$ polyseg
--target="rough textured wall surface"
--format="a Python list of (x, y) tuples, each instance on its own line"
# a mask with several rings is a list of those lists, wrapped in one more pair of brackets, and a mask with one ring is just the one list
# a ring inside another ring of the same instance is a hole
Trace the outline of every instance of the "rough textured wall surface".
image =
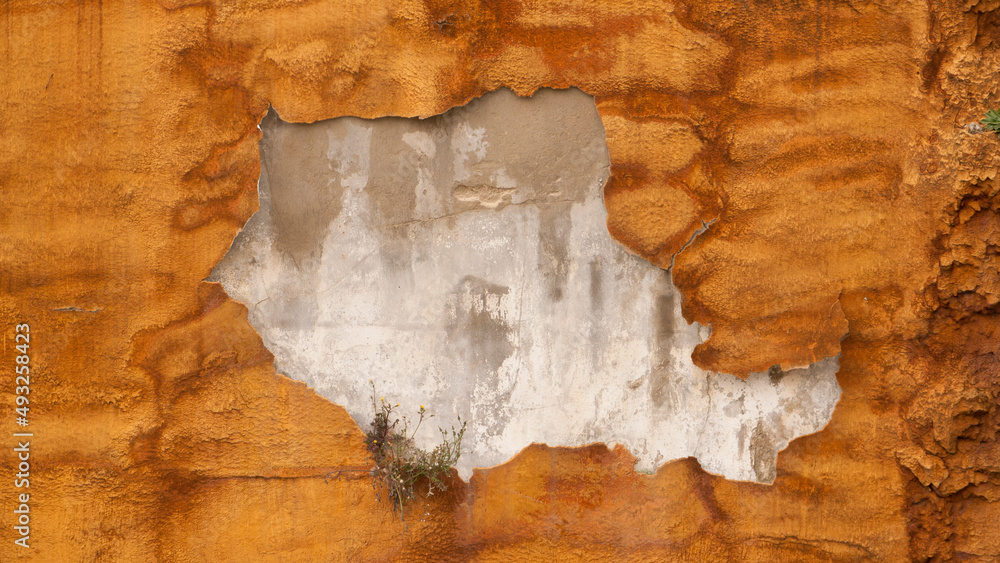
[[(609, 168), (603, 128), (592, 98), (578, 90), (542, 90), (525, 99), (507, 90), (493, 92), (433, 119), (335, 119), (307, 125), (286, 123), (272, 113), (263, 122), (259, 208), (210, 277), (249, 309), (249, 320), (274, 355), (277, 371), (299, 380), (348, 410), (364, 430), (371, 424), (373, 391), (412, 415), (423, 404), (446, 428), (460, 418), (468, 423), (457, 468), (466, 480), (475, 468), (500, 464), (534, 441), (558, 447), (618, 442), (638, 457), (637, 470), (651, 472), (664, 462), (695, 455), (705, 470), (731, 478), (771, 482), (776, 454), (793, 438), (820, 430), (828, 421), (841, 391), (835, 381), (836, 356), (802, 369), (754, 373), (748, 380), (695, 367), (690, 355), (709, 330), (684, 321), (669, 273), (627, 252), (608, 235), (602, 194)], [(426, 424), (416, 442), (427, 450), (441, 441), (436, 424)]]
[[(1000, 557), (1000, 429), (997, 300), (998, 140), (963, 127), (997, 102), (999, 4), (996, 0), (755, 2), (284, 2), (222, 3), (164, 1), (157, 3), (4, 3), (0, 9), (2, 92), (0, 298), (5, 373), (13, 373), (14, 323), (31, 324), (31, 549), (11, 549), (13, 513), (3, 508), (3, 558), (45, 561), (354, 560), (390, 561), (681, 560), (993, 560)], [(666, 464), (652, 476), (636, 473), (624, 448), (530, 446), (513, 459), (427, 499), (425, 515), (404, 523), (377, 502), (361, 472), (367, 463), (359, 428), (345, 411), (278, 373), (243, 307), (206, 279), (257, 207), (259, 123), (271, 104), (286, 121), (308, 122), (337, 117), (432, 116), (503, 86), (525, 96), (542, 87), (572, 87), (594, 95), (606, 133), (611, 165), (605, 200), (610, 235), (655, 264), (671, 265), (684, 319), (714, 328), (691, 358), (702, 369), (744, 375), (774, 366), (798, 366), (839, 353), (841, 400), (824, 431), (793, 441), (778, 457), (773, 485), (729, 481), (708, 474), (692, 459)], [(3, 426), (13, 430), (14, 383), (5, 378)], [(7, 437), (0, 472), (14, 476), (13, 438)], [(19, 491), (6, 476), (0, 483), (4, 504)]]

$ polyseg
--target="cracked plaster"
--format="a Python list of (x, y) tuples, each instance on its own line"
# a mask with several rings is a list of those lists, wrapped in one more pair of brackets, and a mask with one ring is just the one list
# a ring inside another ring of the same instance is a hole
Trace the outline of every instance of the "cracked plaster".
[[(458, 470), (467, 479), (473, 468), (501, 464), (533, 441), (565, 446), (600, 442), (624, 444), (638, 459), (636, 468), (646, 472), (674, 459), (695, 455), (707, 471), (742, 480), (773, 481), (776, 455), (792, 439), (824, 427), (841, 393), (835, 378), (839, 358), (826, 358), (806, 368), (752, 374), (748, 379), (704, 371), (691, 363), (691, 351), (708, 337), (708, 328), (685, 322), (669, 273), (627, 252), (608, 236), (602, 191), (609, 167), (603, 127), (591, 97), (578, 90), (543, 90), (526, 99), (502, 89), (432, 119), (364, 119), (345, 117), (307, 125), (285, 123), (272, 112), (263, 121), (260, 207), (211, 276), (250, 308), (249, 319), (274, 354), (277, 369), (346, 408), (364, 429), (371, 417), (369, 378), (381, 394), (410, 413), (423, 403), (446, 428), (458, 416), (470, 422)], [(432, 423), (422, 429), (417, 442), (426, 447), (439, 440)]]

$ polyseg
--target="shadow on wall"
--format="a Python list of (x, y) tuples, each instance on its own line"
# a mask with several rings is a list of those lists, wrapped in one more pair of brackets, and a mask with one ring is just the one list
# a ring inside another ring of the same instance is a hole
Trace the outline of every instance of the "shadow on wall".
[[(260, 207), (211, 276), (233, 297), (248, 305), (251, 322), (275, 356), (276, 368), (347, 408), (363, 428), (371, 421), (369, 378), (390, 401), (425, 406), (446, 426), (457, 415), (470, 422), (458, 468), (465, 479), (473, 468), (500, 464), (532, 442), (571, 446), (599, 442), (624, 444), (638, 458), (637, 469), (650, 472), (666, 461), (695, 455), (707, 471), (738, 479), (771, 482), (776, 454), (793, 438), (820, 430), (827, 422), (839, 397), (836, 356), (802, 369), (754, 374), (746, 380), (700, 370), (691, 361), (691, 351), (708, 336), (708, 330), (684, 321), (670, 274), (629, 253), (608, 236), (602, 192), (610, 167), (603, 126), (592, 98), (579, 90), (541, 90), (527, 99), (502, 89), (432, 119), (336, 119), (310, 124), (286, 124), (273, 111), (262, 121)], [(439, 436), (431, 427), (417, 438), (421, 446), (432, 445)]]

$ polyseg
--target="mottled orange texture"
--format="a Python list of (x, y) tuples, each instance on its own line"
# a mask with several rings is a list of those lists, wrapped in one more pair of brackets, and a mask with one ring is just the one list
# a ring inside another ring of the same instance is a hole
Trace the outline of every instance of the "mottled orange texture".
[[(341, 1), (327, 2), (4, 3), (0, 9), (0, 53), (6, 73), (2, 84), (0, 315), (6, 347), (0, 366), (9, 373), (14, 322), (32, 326), (33, 548), (11, 550), (10, 522), (2, 516), (2, 557), (43, 561), (333, 561), (994, 560), (1000, 557), (1000, 457), (998, 450), (997, 186), (998, 138), (963, 129), (997, 99), (999, 6), (996, 0), (755, 2)], [(285, 120), (304, 122), (340, 116), (432, 116), (503, 85), (527, 96), (540, 87), (580, 87), (594, 95), (607, 129), (613, 169), (606, 191), (609, 231), (632, 250), (673, 271), (687, 319), (712, 326), (713, 335), (695, 357), (701, 366), (740, 374), (840, 353), (842, 398), (825, 431), (796, 441), (780, 454), (773, 486), (731, 482), (704, 473), (692, 459), (667, 464), (654, 476), (635, 474), (629, 452), (600, 445), (569, 449), (533, 445), (509, 462), (417, 503), (406, 523), (377, 503), (366, 479), (362, 432), (343, 410), (277, 373), (241, 307), (204, 280), (256, 207), (258, 122), (271, 104)], [(15, 398), (9, 385), (2, 387), (4, 412), (10, 413)], [(0, 479), (0, 499), (11, 499), (17, 489)], [(2, 455), (0, 474), (13, 474), (13, 457)]]

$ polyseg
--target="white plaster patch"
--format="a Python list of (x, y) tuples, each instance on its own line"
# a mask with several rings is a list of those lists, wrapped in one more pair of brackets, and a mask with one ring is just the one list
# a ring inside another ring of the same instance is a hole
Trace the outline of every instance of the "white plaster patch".
[[(438, 117), (423, 120), (339, 118), (306, 126), (286, 124), (272, 114), (263, 122), (261, 206), (212, 275), (235, 298), (249, 305), (251, 322), (275, 356), (276, 368), (347, 408), (364, 429), (371, 419), (369, 378), (375, 381), (379, 394), (413, 412), (423, 403), (446, 428), (460, 415), (469, 425), (458, 470), (467, 479), (473, 469), (506, 461), (531, 442), (573, 446), (599, 442), (623, 444), (638, 457), (637, 470), (648, 471), (674, 459), (695, 455), (707, 471), (742, 480), (773, 481), (775, 456), (792, 439), (824, 427), (841, 393), (836, 381), (837, 358), (829, 358), (804, 369), (755, 374), (745, 381), (730, 375), (704, 372), (691, 363), (691, 352), (707, 335), (707, 329), (683, 321), (679, 296), (668, 273), (628, 253), (607, 234), (602, 194), (609, 167), (603, 129), (592, 98), (573, 88), (565, 91), (542, 90), (529, 99), (501, 90)], [(431, 447), (441, 438), (430, 424), (417, 441)], [(317, 139), (326, 139), (326, 162), (311, 156)]]

